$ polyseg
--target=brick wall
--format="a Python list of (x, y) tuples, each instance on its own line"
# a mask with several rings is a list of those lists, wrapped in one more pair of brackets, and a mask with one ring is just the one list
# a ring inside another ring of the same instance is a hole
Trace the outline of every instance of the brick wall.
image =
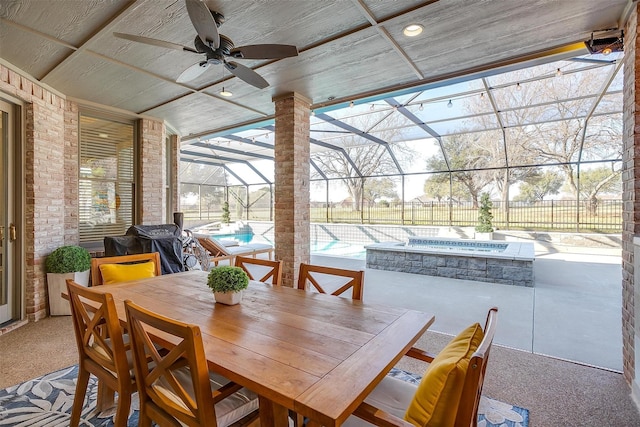
[(278, 166), (275, 171), (275, 201), (274, 218), (276, 259), (283, 259), (282, 283), (287, 286), (293, 286), (297, 283), (298, 267), (301, 262), (310, 262), (310, 216), (309, 171), (310, 164), (309, 125), (310, 101), (294, 93), (275, 99), (275, 162)]
[[(166, 146), (165, 142), (166, 130), (163, 122), (146, 119), (142, 119), (139, 123), (140, 161), (138, 170), (140, 175), (138, 195), (139, 205), (139, 224), (161, 224), (167, 222), (166, 215), (166, 169), (164, 160), (166, 156)], [(172, 223), (172, 218), (168, 222)]]
[[(25, 131), (23, 143), (25, 162), (24, 170), (25, 180), (24, 230), (19, 230), (24, 237), (24, 308), (28, 321), (36, 321), (48, 316), (48, 301), (44, 263), (46, 257), (53, 249), (66, 244), (77, 244), (79, 240), (78, 227), (78, 183), (79, 121), (78, 104), (65, 99), (63, 95), (40, 85), (31, 78), (0, 64), (0, 91), (24, 103)], [(166, 203), (166, 163), (165, 125), (160, 121), (144, 119), (140, 121), (140, 175), (142, 223), (161, 223), (165, 221)]]
[(624, 129), (623, 138), (624, 149), (623, 154), (623, 217), (622, 250), (622, 326), (623, 348), (623, 364), (624, 376), (628, 383), (632, 382), (635, 377), (634, 327), (635, 323), (634, 314), (634, 287), (640, 284), (634, 284), (634, 258), (633, 237), (640, 234), (640, 176), (640, 158), (640, 114), (635, 108), (640, 100), (636, 88), (636, 77), (640, 77), (640, 70), (638, 66), (638, 26), (638, 7), (636, 3), (625, 29), (625, 38), (623, 114)]
[(44, 260), (53, 249), (66, 243), (65, 234), (67, 228), (72, 236), (77, 234), (77, 227), (66, 221), (68, 207), (65, 201), (65, 193), (59, 190), (69, 184), (66, 179), (72, 172), (66, 172), (65, 167), (71, 159), (71, 146), (67, 147), (67, 137), (71, 143), (73, 131), (72, 124), (66, 125), (66, 110), (77, 108), (73, 103), (68, 102), (61, 96), (40, 86), (14, 71), (0, 64), (0, 90), (24, 102), (25, 124), (24, 146), (25, 162), (24, 252), (25, 310), (28, 321), (36, 321), (47, 316), (48, 306)]

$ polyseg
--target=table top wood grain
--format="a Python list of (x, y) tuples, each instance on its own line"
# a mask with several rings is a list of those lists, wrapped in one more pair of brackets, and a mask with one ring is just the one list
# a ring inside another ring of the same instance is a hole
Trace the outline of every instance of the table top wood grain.
[(95, 291), (112, 293), (120, 319), (126, 321), (123, 302), (129, 299), (155, 312), (182, 321), (200, 326), (210, 369), (220, 373), (257, 393), (274, 407), (275, 417), (260, 417), (263, 423), (286, 425), (286, 412), (281, 407), (291, 409), (322, 425), (338, 426), (349, 416), (375, 386), (434, 321), (434, 315), (401, 308), (370, 304), (345, 298), (309, 292), (281, 286), (274, 286), (252, 281), (239, 305), (229, 306), (215, 303), (213, 294), (207, 286), (207, 272), (191, 271), (118, 284), (95, 287)]

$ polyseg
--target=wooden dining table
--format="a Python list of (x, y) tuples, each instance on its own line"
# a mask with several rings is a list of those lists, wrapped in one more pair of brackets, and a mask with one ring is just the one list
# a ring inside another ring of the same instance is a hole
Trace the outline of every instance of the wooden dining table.
[(191, 271), (116, 284), (93, 287), (95, 291), (111, 293), (116, 303), (119, 318), (126, 323), (124, 301), (129, 300), (160, 314), (182, 321), (198, 325), (201, 329), (206, 355), (210, 369), (257, 393), (260, 398), (260, 421), (262, 426), (288, 426), (288, 409), (308, 418), (312, 425), (337, 426), (344, 422), (372, 390), (434, 321), (434, 315), (418, 311), (358, 301), (340, 297), (251, 281), (240, 304), (231, 306), (215, 303), (213, 294), (207, 286), (207, 272)]

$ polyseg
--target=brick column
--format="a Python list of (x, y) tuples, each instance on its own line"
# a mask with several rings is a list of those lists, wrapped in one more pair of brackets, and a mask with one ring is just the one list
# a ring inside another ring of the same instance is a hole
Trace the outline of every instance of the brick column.
[[(624, 45), (625, 54), (624, 59), (623, 132), (623, 222), (622, 245), (622, 313), (623, 361), (624, 377), (629, 384), (634, 384), (635, 372), (635, 342), (640, 335), (636, 328), (634, 302), (634, 296), (640, 287), (640, 283), (634, 283), (634, 270), (640, 269), (640, 266), (633, 267), (640, 259), (634, 259), (634, 236), (640, 236), (640, 177), (640, 112), (636, 107), (640, 102), (640, 94), (636, 89), (636, 83), (640, 75), (638, 51), (638, 7), (636, 3), (626, 25)], [(632, 388), (639, 391), (637, 379)]]
[(310, 198), (309, 189), (310, 145), (309, 141), (310, 135), (310, 101), (297, 94), (290, 93), (274, 98), (275, 108), (275, 203), (274, 219), (276, 259), (283, 259), (283, 268), (282, 283), (287, 286), (295, 286), (297, 282), (299, 264), (310, 260)]
[(64, 135), (65, 151), (64, 156), (65, 160), (64, 165), (64, 189), (65, 211), (64, 236), (65, 245), (78, 244), (79, 240), (79, 184), (78, 180), (79, 174), (79, 113), (77, 103), (67, 100), (64, 115)]
[(161, 121), (142, 119), (139, 123), (139, 179), (137, 195), (139, 206), (138, 223), (148, 225), (165, 223), (166, 201), (166, 171), (164, 159), (166, 158), (165, 127)]
[[(180, 152), (180, 137), (176, 135), (172, 135), (169, 137), (170, 143), (170, 153), (167, 153), (169, 157), (166, 161), (170, 162), (171, 176), (166, 178), (170, 181), (168, 186), (171, 190), (170, 200), (166, 201), (170, 204), (170, 212), (171, 216), (174, 212), (178, 212), (179, 206), (179, 200), (180, 194), (178, 174), (179, 174)], [(173, 223), (173, 218), (172, 216), (166, 219), (168, 223)]]

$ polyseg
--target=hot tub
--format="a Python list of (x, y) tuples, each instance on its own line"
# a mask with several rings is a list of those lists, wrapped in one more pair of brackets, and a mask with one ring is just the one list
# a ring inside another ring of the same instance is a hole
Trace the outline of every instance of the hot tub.
[(485, 241), (426, 237), (412, 237), (406, 244), (401, 242), (377, 243), (366, 246), (366, 264), (368, 268), (428, 275), (520, 286), (532, 287), (534, 283), (533, 264), (535, 257), (533, 243), (527, 242)]

